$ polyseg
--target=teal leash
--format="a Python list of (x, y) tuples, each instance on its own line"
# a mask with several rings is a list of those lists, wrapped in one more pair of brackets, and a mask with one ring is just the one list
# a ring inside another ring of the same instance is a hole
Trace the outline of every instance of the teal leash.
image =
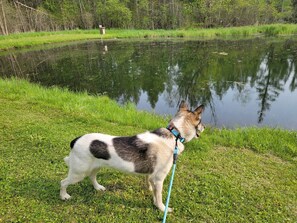
[(173, 183), (176, 166), (176, 164), (178, 153), (178, 148), (177, 144), (178, 136), (176, 139), (176, 143), (173, 156), (173, 162), (172, 173), (169, 186), (168, 191), (164, 213), (163, 219), (162, 223), (165, 223), (166, 221), (168, 210), (169, 203), (170, 199), (171, 191)]

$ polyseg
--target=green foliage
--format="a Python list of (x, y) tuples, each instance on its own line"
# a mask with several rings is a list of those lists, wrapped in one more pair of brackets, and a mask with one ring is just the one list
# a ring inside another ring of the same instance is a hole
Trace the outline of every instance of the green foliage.
[(126, 7), (125, 3), (118, 0), (102, 0), (97, 3), (97, 12), (99, 16), (100, 20), (100, 24), (103, 24), (104, 26), (111, 27), (120, 28), (127, 27), (131, 23), (132, 15), (131, 11)]
[(297, 0), (292, 0), (292, 21), (295, 23), (297, 23)]
[(79, 9), (77, 4), (73, 4), (75, 3), (71, 0), (63, 0), (60, 7), (61, 7), (61, 15), (62, 23), (66, 30), (69, 27), (71, 29), (75, 28), (76, 25), (74, 24), (79, 24), (79, 16), (78, 18), (79, 13)]
[(98, 0), (94, 1), (84, 0), (64, 0), (24, 1), (20, 4), (13, 1), (3, 0), (3, 10), (0, 22), (0, 32), (6, 35), (6, 27), (8, 33), (32, 31), (39, 31), (69, 29), (74, 29), (78, 28), (85, 29), (97, 28), (100, 24), (110, 28), (163, 29), (172, 29), (192, 27), (202, 27), (206, 28), (221, 27), (227, 27), (279, 23), (296, 22), (296, 0), (273, 0), (269, 1), (265, 0), (221, 0), (217, 1), (203, 0), (193, 0), (189, 1), (177, 0), (164, 1), (158, 0), (126, 0), (122, 1), (118, 0)]
[(58, 18), (61, 11), (61, 5), (63, 2), (64, 1), (49, 0), (45, 0), (47, 1), (43, 1), (42, 5), (39, 5), (39, 7), (43, 7), (47, 12), (52, 13), (52, 14), (57, 16)]

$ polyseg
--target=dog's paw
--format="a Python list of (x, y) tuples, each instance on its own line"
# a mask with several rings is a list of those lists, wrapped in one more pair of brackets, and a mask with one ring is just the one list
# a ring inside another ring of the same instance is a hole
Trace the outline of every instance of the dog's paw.
[(70, 195), (66, 193), (67, 194), (61, 195), (60, 196), (61, 200), (65, 200), (64, 201), (71, 199), (71, 196)]
[[(155, 205), (157, 206), (160, 211), (165, 212), (165, 205), (161, 205), (159, 206)], [(173, 212), (173, 208), (168, 207), (167, 211), (170, 213)]]
[(150, 184), (148, 187), (149, 191), (153, 191), (153, 188)]
[(105, 187), (101, 185), (98, 185), (94, 188), (98, 191), (104, 191), (107, 189)]
[(168, 212), (171, 213), (173, 212), (173, 208), (169, 208), (168, 206)]

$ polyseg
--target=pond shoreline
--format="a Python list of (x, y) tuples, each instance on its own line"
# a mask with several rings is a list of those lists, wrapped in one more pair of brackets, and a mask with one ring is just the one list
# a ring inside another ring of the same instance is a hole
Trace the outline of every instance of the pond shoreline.
[[(153, 130), (166, 125), (170, 119), (170, 116), (163, 116), (143, 111), (138, 111), (133, 103), (131, 103), (121, 106), (114, 101), (105, 96), (92, 96), (87, 94), (87, 92), (81, 93), (75, 93), (68, 90), (57, 87), (46, 88), (23, 80), (13, 78), (11, 79), (0, 79), (0, 99), (8, 99), (20, 103), (36, 104), (41, 107), (45, 106), (53, 109), (57, 112), (68, 113), (72, 115), (77, 113), (81, 116), (91, 117), (95, 120), (104, 120), (115, 125), (120, 125), (138, 128), (145, 130)], [(297, 131), (278, 128), (262, 127), (247, 127), (228, 129), (220, 129), (209, 126), (206, 132), (206, 139), (205, 143), (206, 148), (211, 148), (213, 145), (240, 148), (248, 148), (261, 153), (268, 152), (285, 159), (291, 160), (297, 158)], [(107, 128), (103, 132), (108, 132), (111, 130)]]
[(129, 39), (119, 40), (98, 40), (53, 44), (20, 50), (3, 52), (0, 61), (3, 66), (0, 73), (1, 77), (19, 77), (47, 87), (54, 86), (65, 87), (74, 92), (87, 92), (92, 95), (107, 95), (120, 104), (133, 102), (139, 110), (144, 110), (162, 115), (174, 115), (180, 99), (188, 100), (189, 106), (194, 107), (199, 103), (203, 103), (206, 107), (204, 121), (214, 126), (231, 128), (241, 126), (270, 126), (297, 130), (297, 124), (294, 113), (297, 102), (297, 95), (294, 70), (297, 45), (297, 39), (276, 38), (274, 37), (239, 40), (204, 40), (170, 39), (159, 41), (152, 39), (133, 41)]
[(140, 39), (161, 38), (196, 38), (215, 39), (232, 37), (233, 38), (265, 36), (265, 37), (278, 36), (297, 35), (297, 25), (293, 24), (273, 24), (271, 25), (250, 26), (240, 27), (221, 28), (203, 29), (191, 29), (169, 30), (133, 30), (107, 29), (106, 35), (100, 35), (98, 30), (74, 30), (68, 31), (46, 32), (36, 32), (12, 34), (7, 36), (0, 36), (0, 51), (6, 50), (23, 48), (40, 45), (73, 41), (95, 39), (125, 39), (136, 38)]

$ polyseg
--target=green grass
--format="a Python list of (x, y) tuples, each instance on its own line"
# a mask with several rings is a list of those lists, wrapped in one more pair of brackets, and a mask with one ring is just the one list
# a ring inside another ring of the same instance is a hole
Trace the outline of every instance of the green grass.
[(98, 30), (76, 30), (52, 32), (38, 32), (14, 34), (6, 36), (0, 36), (0, 50), (6, 50), (12, 48), (20, 48), (45, 44), (72, 41), (78, 40), (99, 39), (133, 38), (218, 38), (235, 37), (264, 36), (297, 35), (297, 25), (293, 24), (271, 24), (273, 25), (251, 26), (224, 28), (202, 29), (191, 29), (169, 30), (130, 30), (108, 29), (107, 28), (106, 35), (100, 35)]
[[(106, 192), (96, 192), (87, 179), (80, 183), (69, 187), (69, 193), (73, 196), (72, 200), (65, 202), (59, 200), (59, 182), (67, 175), (67, 168), (62, 159), (69, 153), (69, 143), (74, 137), (89, 132), (102, 132), (115, 135), (130, 135), (164, 126), (168, 123), (169, 118), (143, 112), (138, 112), (133, 105), (121, 106), (106, 97), (91, 96), (86, 93), (72, 93), (65, 89), (53, 88), (48, 89), (20, 80), (0, 80), (0, 154), (0, 191), (1, 195), (0, 210), (0, 222), (159, 222), (163, 215), (153, 206), (151, 193), (145, 188), (144, 176), (128, 175), (113, 170), (103, 169), (98, 175), (98, 181), (108, 188)], [(168, 222), (297, 222), (297, 132), (278, 129), (260, 128), (241, 128), (233, 130), (212, 128), (208, 127), (200, 139), (187, 144), (186, 149), (179, 159), (170, 203), (175, 211), (167, 217)], [(165, 200), (168, 182), (167, 178), (163, 194)]]

